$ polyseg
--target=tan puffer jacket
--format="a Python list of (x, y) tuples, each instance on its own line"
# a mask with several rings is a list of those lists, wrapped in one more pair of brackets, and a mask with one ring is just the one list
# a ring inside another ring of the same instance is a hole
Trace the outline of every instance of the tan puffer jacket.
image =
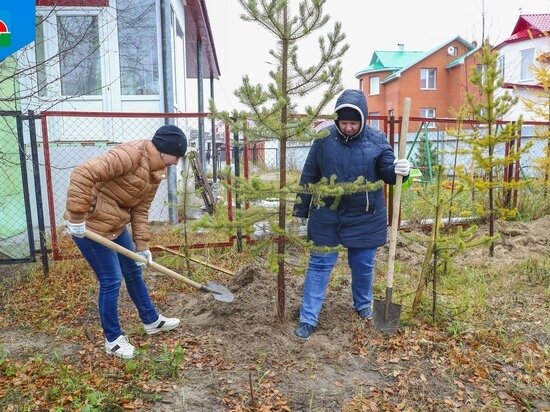
[(86, 221), (87, 229), (112, 240), (120, 235), (128, 223), (131, 223), (132, 235), (137, 251), (146, 250), (151, 236), (148, 223), (149, 208), (162, 179), (166, 177), (166, 169), (160, 153), (150, 140), (140, 140), (119, 145), (108, 152), (75, 168), (72, 173), (67, 193), (65, 219), (75, 223)]

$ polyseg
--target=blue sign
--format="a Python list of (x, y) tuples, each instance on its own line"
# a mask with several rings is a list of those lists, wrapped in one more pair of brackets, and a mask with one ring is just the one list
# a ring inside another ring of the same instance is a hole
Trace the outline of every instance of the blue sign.
[(4, 0), (0, 2), (0, 60), (2, 60), (24, 47), (35, 40), (36, 20), (36, 0)]

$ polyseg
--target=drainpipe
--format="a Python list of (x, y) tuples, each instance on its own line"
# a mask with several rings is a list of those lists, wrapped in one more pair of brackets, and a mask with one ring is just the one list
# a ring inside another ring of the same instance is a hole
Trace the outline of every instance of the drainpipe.
[[(211, 120), (211, 136), (212, 140), (211, 153), (212, 168), (213, 174), (213, 183), (217, 182), (217, 165), (218, 157), (217, 159), (216, 133), (216, 129), (215, 120), (213, 117)], [(214, 98), (214, 79), (212, 75), (210, 78), (210, 96), (213, 101)]]
[[(160, 0), (160, 7), (161, 43), (162, 75), (163, 111), (166, 113), (174, 113), (174, 107), (173, 103), (174, 98), (172, 86), (174, 77), (172, 59), (172, 55), (169, 51), (172, 49), (171, 44), (171, 13), (170, 0)], [(167, 181), (168, 205), (169, 221), (172, 223), (178, 223), (178, 208), (177, 185), (177, 165), (168, 166)], [(173, 119), (165, 118), (165, 124), (173, 123)]]

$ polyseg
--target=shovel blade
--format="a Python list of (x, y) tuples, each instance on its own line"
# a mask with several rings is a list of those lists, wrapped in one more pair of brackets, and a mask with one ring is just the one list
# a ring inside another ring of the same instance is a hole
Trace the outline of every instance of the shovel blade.
[(214, 299), (222, 302), (231, 303), (234, 299), (234, 295), (224, 286), (214, 282), (208, 281), (205, 289), (213, 295)]
[[(400, 317), (401, 311), (401, 305), (390, 302), (392, 301), (382, 300), (376, 300), (375, 298), (373, 305), (373, 324), (375, 329), (381, 331), (385, 333), (393, 333), (399, 326)], [(386, 312), (386, 308), (389, 310)], [(388, 304), (390, 306), (387, 308)]]

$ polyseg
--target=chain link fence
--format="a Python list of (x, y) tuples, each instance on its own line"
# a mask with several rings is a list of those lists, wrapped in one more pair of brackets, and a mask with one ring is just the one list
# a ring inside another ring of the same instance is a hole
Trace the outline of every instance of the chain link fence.
[[(188, 152), (195, 151), (201, 146), (197, 132), (202, 126), (199, 122), (203, 121), (207, 114), (87, 113), (45, 112), (42, 116), (42, 135), (45, 153), (47, 153), (46, 167), (47, 171), (49, 224), (52, 236), (52, 247), (54, 259), (69, 257), (74, 254), (64, 230), (66, 223), (64, 219), (67, 189), (72, 171), (76, 166), (102, 154), (119, 144), (140, 139), (151, 139), (157, 129), (167, 123), (174, 124), (181, 128), (188, 138), (189, 148)], [(205, 206), (199, 192), (205, 188), (196, 187), (198, 180), (186, 156), (175, 166), (169, 166), (167, 179), (163, 180), (150, 207), (149, 220), (153, 228), (177, 224), (182, 221), (200, 216), (204, 212)], [(219, 156), (225, 155), (226, 137), (222, 126), (220, 134), (215, 130), (205, 133), (206, 141), (202, 150), (211, 154), (215, 149)], [(212, 175), (213, 163), (210, 156), (202, 156), (209, 160), (201, 165), (203, 175)], [(68, 257), (67, 250), (72, 250)]]
[[(49, 249), (55, 259), (79, 256), (69, 236), (65, 234), (64, 215), (68, 182), (74, 167), (107, 151), (114, 146), (128, 141), (151, 138), (157, 129), (168, 122), (179, 126), (188, 136), (190, 151), (196, 150), (208, 182), (214, 191), (219, 190), (217, 171), (228, 165), (246, 179), (255, 176), (278, 180), (280, 160), (279, 140), (271, 140), (247, 142), (245, 135), (232, 139), (227, 125), (217, 122), (205, 121), (207, 114), (117, 113), (44, 112), (37, 116), (32, 113), (0, 112), (2, 143), (0, 151), (0, 263), (35, 260), (37, 248), (44, 256)], [(483, 127), (471, 121), (460, 126), (456, 119), (434, 119), (410, 117), (407, 141), (407, 157), (422, 174), (413, 180), (423, 183), (431, 183), (434, 177), (430, 172), (430, 162), (442, 165), (448, 178), (455, 176), (457, 166), (470, 171), (474, 166), (464, 140), (473, 133), (483, 133)], [(168, 177), (161, 185), (150, 209), (150, 220), (152, 227), (173, 229), (180, 222), (198, 217), (205, 213), (205, 206), (189, 163), (184, 160), (170, 171)], [(507, 181), (526, 179), (546, 179), (549, 122), (525, 122), (518, 139), (509, 145), (498, 146), (494, 156), (503, 157), (513, 149), (532, 142), (532, 148), (510, 167), (497, 171), (496, 176)], [(310, 148), (309, 144), (292, 142), (286, 146), (287, 173), (297, 180)], [(396, 152), (399, 138), (400, 119), (376, 116), (368, 118), (368, 123), (386, 133)], [(199, 234), (188, 247), (231, 246), (235, 239), (211, 239), (203, 234)], [(236, 199), (232, 193), (225, 193), (224, 201), (216, 208), (224, 208), (230, 218), (234, 211)], [(178, 245), (178, 240), (171, 238), (157, 238), (163, 246)], [(390, 186), (387, 191), (388, 209), (391, 217), (392, 191)], [(319, 120), (317, 129), (332, 125), (333, 121)], [(199, 141), (199, 132), (202, 128), (204, 139)]]
[[(456, 119), (446, 119), (411, 117), (408, 130), (406, 156), (416, 170), (411, 179), (418, 186), (425, 187), (436, 180), (434, 165), (439, 165), (443, 167), (445, 179), (452, 180), (457, 179), (457, 169), (478, 176), (485, 174), (472, 159), (470, 141), (477, 136), (483, 136), (487, 133), (485, 126), (473, 121), (460, 121)], [(507, 166), (496, 166), (493, 172), (496, 179), (513, 187), (515, 182), (545, 178), (548, 162), (547, 158), (550, 122), (524, 122), (517, 138), (509, 143), (496, 145), (493, 155), (497, 163), (515, 151), (527, 145), (532, 146), (518, 160)], [(267, 140), (263, 142), (255, 142), (248, 145), (251, 173), (274, 178), (278, 176), (280, 160), (279, 141)], [(386, 134), (396, 153), (400, 134), (401, 118), (371, 116), (366, 120), (369, 125), (382, 131)], [(297, 179), (309, 152), (310, 144), (290, 142), (286, 149), (286, 167), (289, 174), (295, 173)], [(511, 208), (518, 207), (519, 183), (516, 188), (508, 192), (500, 190), (501, 206)], [(391, 217), (393, 191), (391, 185), (387, 190), (388, 213)], [(334, 125), (333, 121), (319, 120), (317, 130)], [(498, 132), (508, 123), (500, 120), (496, 125)]]
[(15, 261), (26, 258), (29, 252), (29, 247), (31, 243), (27, 229), (29, 221), (28, 217), (25, 213), (26, 208), (25, 201), (25, 190), (23, 185), (28, 181), (23, 174), (27, 169), (21, 165), (26, 163), (25, 158), (20, 156), (19, 144), (17, 138), (20, 133), (18, 129), (18, 112), (2, 112), (0, 119), (1, 146), (0, 153), (0, 232), (0, 259), (4, 262)]

